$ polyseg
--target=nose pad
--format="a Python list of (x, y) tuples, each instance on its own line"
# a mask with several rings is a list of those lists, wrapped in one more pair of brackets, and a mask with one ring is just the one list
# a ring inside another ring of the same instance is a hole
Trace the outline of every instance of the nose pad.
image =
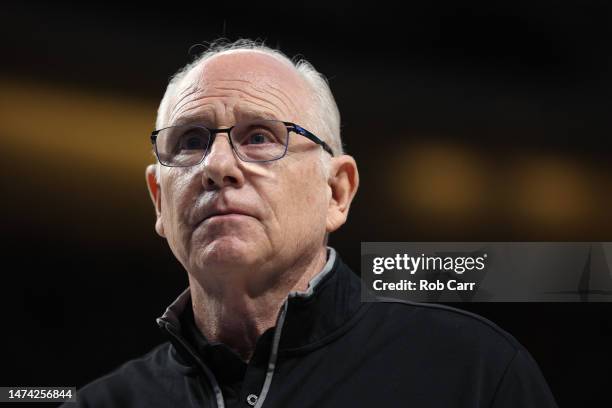
[[(228, 134), (217, 133), (214, 136), (207, 149), (206, 154), (204, 161), (210, 160), (210, 156), (215, 156), (221, 153), (231, 153), (233, 156), (234, 154), (233, 148)], [(226, 139), (225, 142), (219, 142), (218, 139), (221, 138)], [(226, 145), (226, 147), (222, 147), (221, 145)]]
[(243, 182), (243, 177), (242, 172), (238, 165), (238, 160), (232, 147), (229, 135), (225, 134), (225, 141), (217, 141), (219, 134), (216, 134), (210, 146), (202, 163), (202, 183), (207, 188), (218, 188), (229, 185), (240, 186)]

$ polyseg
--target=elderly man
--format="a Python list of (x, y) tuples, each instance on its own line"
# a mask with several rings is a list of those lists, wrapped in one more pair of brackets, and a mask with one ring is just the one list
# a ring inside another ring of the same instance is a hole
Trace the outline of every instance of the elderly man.
[(399, 407), (550, 407), (556, 405), (534, 361), (517, 341), (485, 319), (446, 307), (388, 301), (361, 303), (359, 278), (344, 264), (334, 249), (326, 246), (328, 235), (344, 224), (360, 181), (355, 160), (342, 152), (339, 113), (326, 81), (305, 61), (294, 63), (278, 51), (247, 41), (212, 48), (173, 77), (162, 100), (152, 140), (158, 163), (147, 168), (146, 177), (156, 214), (155, 231), (164, 238), (188, 274), (189, 286), (157, 321), (170, 340), (139, 359), (134, 360), (78, 391), (79, 404), (89, 407)]

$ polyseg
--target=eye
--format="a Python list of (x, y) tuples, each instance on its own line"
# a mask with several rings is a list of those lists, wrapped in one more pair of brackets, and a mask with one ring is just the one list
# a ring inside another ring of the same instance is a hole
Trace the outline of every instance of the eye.
[(274, 137), (268, 132), (264, 130), (256, 130), (258, 131), (253, 131), (248, 134), (243, 143), (243, 144), (248, 145), (256, 145), (270, 143), (274, 143)]
[(206, 136), (199, 131), (195, 129), (191, 129), (181, 135), (178, 146), (180, 151), (185, 150), (202, 150), (206, 148)]
[(185, 141), (184, 146), (185, 149), (199, 149), (203, 148), (203, 142), (201, 138), (195, 137), (190, 137)]

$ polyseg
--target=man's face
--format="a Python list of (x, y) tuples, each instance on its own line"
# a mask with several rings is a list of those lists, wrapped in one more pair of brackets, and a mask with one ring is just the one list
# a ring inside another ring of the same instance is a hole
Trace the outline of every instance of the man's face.
[[(174, 254), (189, 272), (205, 279), (222, 279), (258, 271), (264, 281), (266, 271), (290, 268), (302, 260), (311, 258), (323, 246), (330, 198), (332, 194), (321, 165), (320, 146), (292, 132), (286, 156), (279, 160), (266, 163), (249, 163), (241, 161), (233, 152), (226, 134), (218, 134), (203, 162), (195, 166), (184, 168), (161, 168), (159, 181), (160, 195), (158, 203), (159, 216), (156, 230), (166, 237)], [(166, 126), (181, 123), (197, 123), (213, 128), (228, 127), (254, 116), (293, 122), (312, 129), (305, 114), (311, 102), (306, 84), (292, 68), (263, 53), (245, 51), (214, 57), (192, 72), (174, 96)], [(223, 276), (206, 276), (215, 273)]]

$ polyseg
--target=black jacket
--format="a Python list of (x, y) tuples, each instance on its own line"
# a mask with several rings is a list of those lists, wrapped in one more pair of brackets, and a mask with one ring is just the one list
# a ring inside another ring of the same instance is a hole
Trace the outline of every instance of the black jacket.
[(286, 408), (309, 407), (521, 407), (556, 407), (555, 402), (536, 364), (527, 351), (511, 336), (492, 323), (478, 316), (448, 307), (387, 300), (373, 303), (361, 302), (359, 278), (331, 250), (327, 267), (312, 280), (308, 292), (291, 292), (280, 310), (276, 326), (263, 333), (258, 340), (253, 356), (247, 364), (222, 343), (210, 343), (194, 328), (189, 291), (185, 291), (158, 320), (159, 327), (168, 334), (170, 341), (159, 346), (143, 357), (128, 362), (110, 374), (77, 391), (78, 405), (84, 407), (192, 407), (257, 406)]

